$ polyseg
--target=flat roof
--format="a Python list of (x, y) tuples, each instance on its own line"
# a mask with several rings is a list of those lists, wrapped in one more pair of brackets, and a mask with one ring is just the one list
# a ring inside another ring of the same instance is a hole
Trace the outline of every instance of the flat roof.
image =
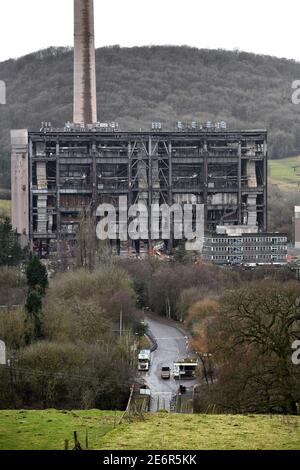
[(209, 130), (187, 131), (168, 131), (170, 130), (162, 131), (151, 131), (153, 130), (145, 131), (108, 131), (110, 132), (102, 131), (66, 131), (62, 129), (52, 129), (54, 130), (44, 131), (29, 130), (29, 137), (40, 137), (44, 136), (55, 137), (78, 137), (89, 138), (93, 137), (114, 138), (126, 138), (130, 136), (148, 137), (146, 136), (161, 137), (165, 136), (170, 137), (190, 138), (197, 137), (210, 137), (217, 138), (215, 137), (225, 138), (232, 137), (243, 134), (251, 136), (267, 134), (267, 129), (249, 130)]
[(272, 237), (276, 236), (287, 237), (288, 235), (287, 233), (277, 232), (259, 232), (257, 233), (245, 233), (240, 235), (236, 234), (216, 234), (212, 234), (206, 235), (205, 239), (206, 238), (234, 238), (251, 237), (255, 238), (260, 237)]

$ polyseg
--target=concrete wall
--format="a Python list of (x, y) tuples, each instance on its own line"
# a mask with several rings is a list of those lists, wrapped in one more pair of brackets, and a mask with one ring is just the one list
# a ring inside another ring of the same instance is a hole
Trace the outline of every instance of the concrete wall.
[(208, 200), (208, 202), (212, 205), (237, 205), (238, 203), (238, 198), (237, 194), (233, 193), (216, 193), (218, 194), (209, 195)]
[(11, 143), (12, 147), (11, 160), (11, 182), (12, 204), (12, 224), (19, 234), (29, 236), (29, 179), (28, 148), (28, 130), (11, 130)]
[(94, 24), (94, 11), (93, 0), (74, 0), (74, 114), (73, 119), (74, 123), (79, 123), (92, 124), (97, 122), (96, 78), (95, 55)]
[(248, 234), (254, 234), (258, 233), (258, 227), (256, 226), (250, 226), (245, 225), (241, 226), (217, 226), (217, 228), (216, 233), (220, 235), (222, 234), (230, 236), (240, 236)]

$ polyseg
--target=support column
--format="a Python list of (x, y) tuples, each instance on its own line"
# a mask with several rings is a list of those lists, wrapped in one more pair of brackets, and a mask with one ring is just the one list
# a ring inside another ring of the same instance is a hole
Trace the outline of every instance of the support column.
[(243, 143), (239, 142), (238, 151), (238, 224), (242, 226), (242, 144)]
[(130, 141), (128, 144), (128, 206), (132, 205), (132, 191), (133, 189), (132, 184), (133, 186), (132, 177), (132, 145)]
[(148, 170), (148, 248), (150, 255), (152, 252), (152, 237), (151, 239), (152, 231), (152, 224), (151, 213), (152, 199), (153, 183), (153, 179), (152, 150), (152, 139), (150, 135), (149, 140), (149, 147), (148, 149), (149, 157), (148, 163), (149, 161)]
[(97, 154), (98, 156), (96, 142), (93, 142), (92, 145), (92, 213), (95, 214), (96, 212), (98, 200), (97, 181), (98, 183), (97, 176)]
[[(127, 202), (128, 206), (128, 211), (130, 209), (129, 208), (132, 204), (133, 198), (133, 191), (132, 172), (132, 156), (133, 158), (132, 149), (132, 144), (130, 141), (128, 144), (128, 194), (128, 198)], [(131, 253), (132, 243), (132, 241), (129, 237), (128, 242), (128, 252)]]
[(264, 213), (264, 225), (263, 229), (266, 233), (268, 230), (268, 151), (267, 138), (266, 136), (264, 143), (264, 209), (263, 207)]
[(208, 221), (208, 160), (207, 149), (207, 145), (206, 140), (203, 144), (203, 150), (204, 148), (203, 157), (203, 196), (204, 212), (204, 216), (205, 230), (207, 229)]
[(57, 239), (59, 243), (59, 239), (61, 232), (61, 213), (60, 209), (61, 205), (60, 194), (60, 146), (58, 141), (56, 144), (56, 201), (57, 221)]
[(30, 180), (29, 190), (30, 194), (29, 195), (29, 239), (31, 243), (31, 249), (33, 245), (33, 194), (32, 190), (33, 172), (33, 164), (32, 160), (33, 154), (33, 145), (31, 140), (30, 139), (29, 146), (29, 152), (28, 156), (29, 170), (28, 168), (29, 176), (29, 182)]
[[(173, 182), (172, 153), (172, 142), (169, 142), (168, 149), (168, 162), (169, 166), (168, 181), (168, 193), (169, 205), (172, 206), (173, 204)], [(168, 243), (168, 250), (170, 253), (173, 251), (174, 245), (174, 234), (173, 230), (174, 224), (172, 219), (171, 221), (171, 226), (170, 239)], [(173, 213), (171, 217), (173, 218)]]

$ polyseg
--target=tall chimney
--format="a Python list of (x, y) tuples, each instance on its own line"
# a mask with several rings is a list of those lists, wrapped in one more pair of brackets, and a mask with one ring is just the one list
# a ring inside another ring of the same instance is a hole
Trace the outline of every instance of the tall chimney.
[(74, 0), (74, 97), (73, 122), (79, 124), (79, 123), (92, 124), (97, 122), (96, 76), (95, 53), (94, 26), (94, 9), (93, 0)]

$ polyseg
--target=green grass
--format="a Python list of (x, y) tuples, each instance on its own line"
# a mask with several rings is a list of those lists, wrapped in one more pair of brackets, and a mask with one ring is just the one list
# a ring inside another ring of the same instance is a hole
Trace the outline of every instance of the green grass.
[(0, 217), (10, 217), (11, 209), (11, 201), (2, 199), (0, 199)]
[(103, 412), (95, 410), (81, 411), (65, 411), (48, 410), (44, 411), (0, 411), (0, 450), (64, 450), (64, 440), (69, 440), (69, 448), (73, 448), (74, 444), (73, 433), (77, 430), (80, 443), (85, 447), (86, 434), (88, 430), (89, 448), (93, 449), (99, 447), (103, 435), (112, 429), (117, 421), (121, 413), (109, 412), (111, 411)]
[(285, 449), (300, 449), (300, 417), (264, 416), (198, 415), (168, 414), (161, 413), (153, 415), (149, 415), (146, 420), (131, 424), (125, 424), (111, 432), (102, 439), (100, 449), (113, 450), (220, 450)]
[(119, 426), (114, 427), (122, 413), (104, 412), (94, 410), (69, 412), (52, 410), (44, 411), (0, 411), (0, 450), (59, 450), (64, 448), (64, 440), (69, 439), (71, 449), (73, 445), (73, 432), (77, 430), (80, 442), (84, 446), (85, 442), (86, 430), (88, 430), (90, 448), (104, 450), (199, 450), (224, 449), (228, 450), (243, 449), (261, 449), (265, 450), (276, 449), (300, 450), (300, 417), (269, 416), (251, 415), (246, 416), (216, 415), (191, 415), (160, 413), (147, 415), (144, 421), (126, 422)]
[[(292, 157), (278, 160), (269, 160), (269, 178), (271, 183), (276, 184), (283, 190), (290, 191), (298, 189), (298, 181), (300, 185), (300, 156), (296, 157)], [(299, 168), (295, 168), (298, 164)]]

